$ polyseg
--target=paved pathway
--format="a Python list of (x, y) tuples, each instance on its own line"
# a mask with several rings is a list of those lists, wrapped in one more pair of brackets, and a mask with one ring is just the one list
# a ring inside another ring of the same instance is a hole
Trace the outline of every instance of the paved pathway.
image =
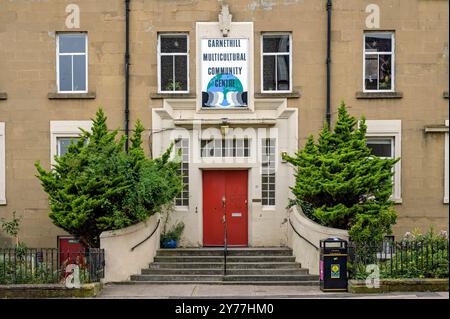
[(375, 294), (326, 293), (322, 292), (318, 287), (298, 286), (266, 286), (244, 285), (196, 285), (192, 284), (182, 285), (153, 285), (141, 284), (135, 285), (117, 284), (115, 285), (105, 285), (103, 290), (99, 298), (160, 298), (175, 299), (184, 298), (226, 298), (232, 299), (243, 298), (326, 298), (377, 299), (383, 298), (390, 299), (449, 299), (449, 292), (414, 292)]

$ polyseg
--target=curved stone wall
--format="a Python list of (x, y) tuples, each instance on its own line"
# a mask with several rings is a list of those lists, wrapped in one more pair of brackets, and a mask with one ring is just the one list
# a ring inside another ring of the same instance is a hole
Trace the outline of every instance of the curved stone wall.
[(348, 241), (349, 237), (348, 232), (345, 230), (325, 227), (314, 222), (305, 216), (299, 207), (294, 206), (288, 210), (288, 222), (290, 225), (288, 228), (288, 246), (293, 249), (293, 253), (297, 262), (301, 263), (303, 268), (308, 268), (310, 273), (317, 275), (319, 274), (320, 246), (320, 240), (321, 240), (331, 237), (338, 237)]
[[(104, 283), (111, 282), (116, 282), (129, 280), (130, 276), (134, 274), (140, 273), (141, 269), (147, 267), (153, 260), (160, 243), (160, 227), (159, 222), (160, 218), (159, 214), (155, 214), (145, 222), (130, 226), (123, 229), (103, 232), (100, 237), (101, 248), (105, 249), (105, 276), (103, 280)], [(144, 240), (156, 229), (156, 230), (148, 240)], [(140, 242), (141, 244), (135, 248)]]

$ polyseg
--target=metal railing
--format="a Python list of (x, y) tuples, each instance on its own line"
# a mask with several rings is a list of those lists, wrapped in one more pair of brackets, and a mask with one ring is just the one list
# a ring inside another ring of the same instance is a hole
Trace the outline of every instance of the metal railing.
[(289, 223), (291, 227), (296, 234), (310, 245), (316, 249), (318, 251), (320, 250), (319, 247), (314, 244), (306, 238), (300, 234), (294, 226), (291, 220), (292, 219), (289, 219)]
[(223, 216), (224, 230), (224, 261), (223, 270), (224, 268), (223, 276), (226, 276), (227, 270), (227, 247), (227, 227), (226, 208), (226, 201), (224, 196), (222, 199), (222, 205), (224, 212)]
[(59, 250), (55, 248), (0, 248), (0, 284), (49, 284), (64, 283), (67, 276), (73, 272), (73, 265), (78, 266), (80, 283), (86, 283), (97, 282), (104, 277), (104, 268), (105, 262), (103, 249), (93, 248), (77, 251), (69, 251)]
[(138, 247), (142, 244), (148, 240), (154, 235), (158, 228), (160, 224), (160, 219), (158, 219), (157, 224), (154, 229), (151, 233), (150, 235), (140, 242), (131, 248), (131, 251), (135, 251), (133, 250)]
[(392, 240), (383, 241), (381, 244), (373, 243), (357, 244), (353, 242), (349, 242), (349, 274), (351, 279), (366, 279), (369, 274), (377, 271), (380, 278), (448, 278), (449, 270), (448, 254), (449, 250), (449, 243), (447, 239), (437, 239), (435, 240), (411, 241), (400, 241), (396, 242)]

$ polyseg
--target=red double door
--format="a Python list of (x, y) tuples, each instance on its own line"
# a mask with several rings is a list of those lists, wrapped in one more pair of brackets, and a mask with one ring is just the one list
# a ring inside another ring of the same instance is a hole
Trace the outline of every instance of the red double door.
[(227, 238), (227, 245), (232, 246), (248, 246), (248, 170), (203, 170), (203, 242), (204, 246), (223, 246), (225, 229), (224, 220), (224, 215), (226, 216)]

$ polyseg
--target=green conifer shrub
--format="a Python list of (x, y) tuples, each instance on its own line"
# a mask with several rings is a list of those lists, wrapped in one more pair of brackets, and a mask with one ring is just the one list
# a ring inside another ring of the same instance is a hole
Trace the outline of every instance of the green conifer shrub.
[(42, 168), (39, 162), (34, 163), (38, 171), (37, 176), (49, 197), (50, 207), (49, 215), (55, 225), (80, 238), (82, 242), (89, 246), (99, 247), (99, 235), (104, 231), (123, 228), (145, 220), (150, 216), (159, 211), (163, 205), (172, 201), (182, 189), (182, 180), (177, 171), (181, 162), (169, 160), (172, 146), (159, 158), (153, 159), (147, 158), (142, 148), (142, 140), (141, 135), (145, 129), (138, 120), (133, 135), (130, 139), (130, 146), (128, 154), (124, 149), (125, 135), (117, 140), (117, 130), (110, 132), (106, 123), (107, 119), (103, 111), (99, 108), (93, 121), (92, 132), (82, 131), (77, 142), (70, 145), (67, 152), (63, 156), (55, 157), (56, 164), (49, 172)]
[(396, 222), (396, 215), (391, 198), (393, 186), (393, 170), (395, 163), (400, 159), (381, 159), (371, 154), (371, 150), (366, 145), (366, 127), (364, 116), (358, 124), (356, 118), (349, 115), (343, 101), (338, 112), (338, 117), (335, 127), (332, 131), (326, 126), (322, 130), (316, 144), (312, 135), (309, 137), (305, 146), (293, 156), (288, 155), (283, 158), (296, 167), (296, 185), (291, 188), (295, 197), (294, 202), (300, 205), (307, 216), (311, 219), (325, 226), (349, 230), (350, 237), (356, 242), (373, 241), (381, 241), (383, 237), (391, 232), (391, 226)]

